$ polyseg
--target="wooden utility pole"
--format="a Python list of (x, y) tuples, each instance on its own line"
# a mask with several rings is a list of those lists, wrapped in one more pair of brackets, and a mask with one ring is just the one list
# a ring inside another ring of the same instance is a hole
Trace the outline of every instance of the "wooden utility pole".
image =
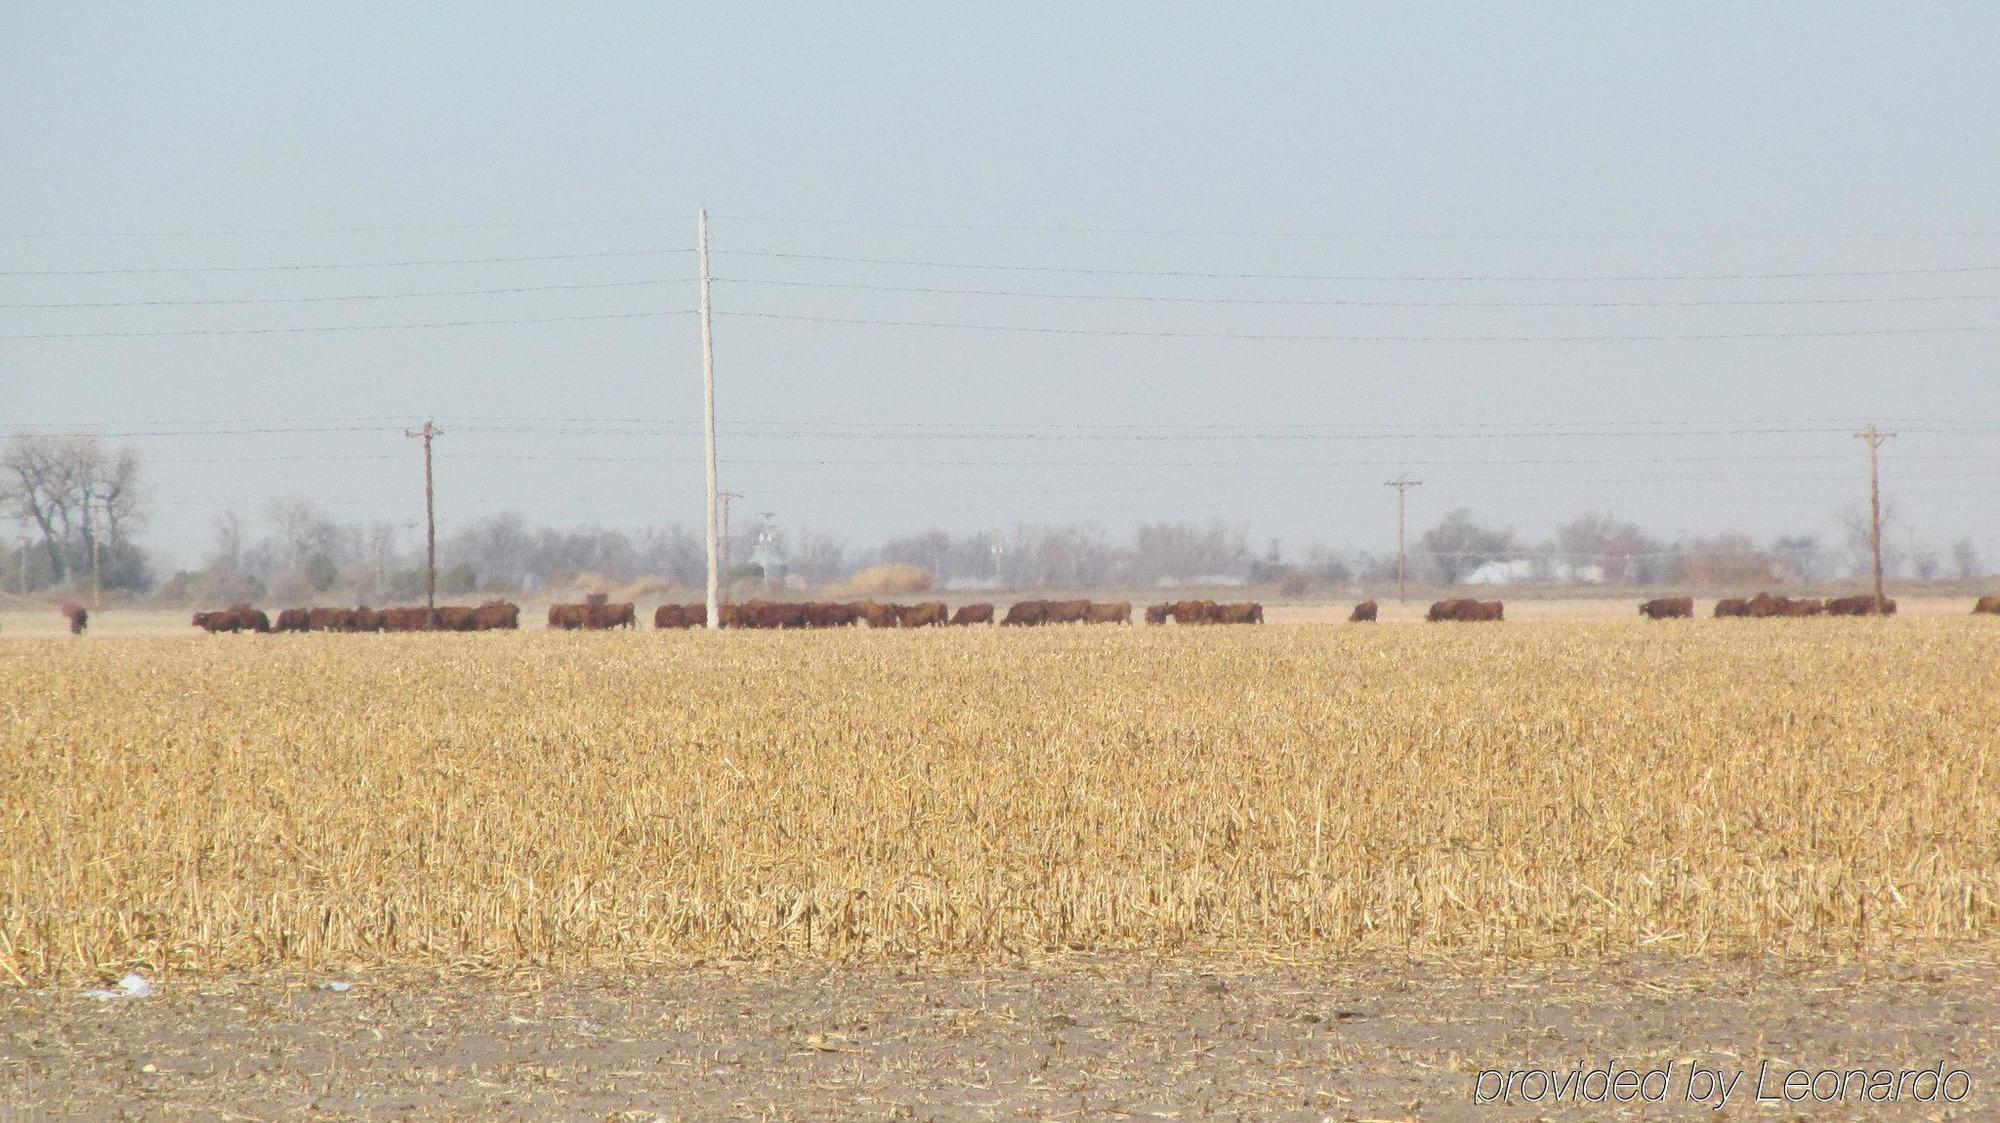
[(434, 507), (434, 488), (432, 442), (434, 437), (444, 434), (428, 419), (420, 430), (406, 431), (406, 436), (422, 439), (424, 456), (426, 515), (427, 535), (427, 569), (426, 592), (427, 609), (435, 610), (436, 547)]
[(1855, 435), (1868, 444), (1871, 512), (1871, 534), (1873, 562), (1874, 613), (1881, 616), (1885, 607), (1881, 509), (1878, 464), (1878, 452), (1882, 443), (1896, 435), (1891, 432), (1882, 432), (1872, 423), (1867, 429)]
[(707, 564), (706, 607), (707, 627), (712, 630), (720, 629), (720, 564), (718, 534), (718, 495), (709, 253), (708, 218), (704, 207), (698, 214), (699, 295), (704, 399), (704, 424), (706, 475), (706, 546)]
[(1398, 596), (1399, 602), (1406, 601), (1406, 560), (1405, 545), (1406, 523), (1406, 493), (1409, 488), (1421, 485), (1421, 480), (1409, 480), (1406, 473), (1391, 481), (1386, 481), (1385, 486), (1393, 487), (1397, 490), (1398, 528), (1398, 551), (1397, 558)]

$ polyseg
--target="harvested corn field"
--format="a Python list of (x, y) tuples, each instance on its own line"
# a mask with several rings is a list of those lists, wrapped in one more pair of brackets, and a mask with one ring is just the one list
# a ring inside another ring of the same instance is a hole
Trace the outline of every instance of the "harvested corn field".
[(1431, 956), (1467, 960), (1640, 952), (1830, 954), (1989, 946), (2000, 923), (2000, 777), (1989, 763), (2000, 727), (2000, 631), (1977, 619), (1798, 620), (1770, 626), (1529, 623), (1486, 629), (1313, 627), (952, 633), (304, 636), (276, 645), (193, 638), (13, 642), (0, 647), (0, 973), (31, 984), (148, 971), (388, 966), (610, 968), (719, 959), (990, 957), (1076, 952)]

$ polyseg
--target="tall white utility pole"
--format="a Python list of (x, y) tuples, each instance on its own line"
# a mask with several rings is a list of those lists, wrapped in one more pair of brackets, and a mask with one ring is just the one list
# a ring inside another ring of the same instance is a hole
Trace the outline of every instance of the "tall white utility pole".
[(705, 417), (704, 422), (706, 470), (706, 543), (707, 565), (706, 604), (707, 627), (712, 630), (720, 629), (720, 580), (718, 492), (709, 254), (708, 219), (704, 208), (698, 214), (698, 248), (700, 279), (700, 311)]
[(1406, 579), (1405, 560), (1406, 494), (1409, 487), (1420, 486), (1423, 481), (1409, 480), (1406, 473), (1395, 480), (1387, 481), (1386, 486), (1397, 488), (1398, 526), (1398, 552), (1397, 557), (1398, 595), (1399, 603), (1406, 599), (1405, 581)]

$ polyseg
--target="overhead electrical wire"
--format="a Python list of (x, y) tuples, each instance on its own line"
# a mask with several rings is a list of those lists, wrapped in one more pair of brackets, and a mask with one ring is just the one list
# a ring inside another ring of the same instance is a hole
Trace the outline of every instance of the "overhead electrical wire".
[(1711, 273), (1599, 274), (1558, 275), (1540, 274), (1362, 274), (1171, 270), (943, 261), (926, 259), (851, 256), (810, 253), (724, 249), (712, 251), (716, 256), (987, 271), (1174, 278), (1365, 282), (1501, 282), (1516, 283), (1671, 282), (1726, 280), (1760, 280), (1945, 275), (2000, 272), (2000, 264), (1918, 267), (1887, 269)]
[(485, 257), (412, 259), (347, 262), (295, 263), (251, 265), (195, 265), (37, 270), (0, 270), (0, 277), (31, 277), (203, 273), (256, 273), (479, 264), (491, 264), (654, 257), (695, 252), (691, 247), (674, 249), (584, 252), (573, 253)]
[(909, 327), (930, 329), (1066, 336), (1289, 342), (1426, 343), (1502, 343), (1642, 342), (1864, 337), (1902, 335), (1951, 334), (2000, 331), (2000, 324), (1925, 327), (1746, 332), (1576, 334), (1564, 335), (1454, 335), (1432, 334), (1379, 335), (1357, 334), (1213, 332), (1154, 329), (1115, 329), (1060, 327), (1041, 325), (1009, 325), (927, 320), (827, 316), (731, 310), (714, 312), (719, 317), (847, 325)]
[(807, 281), (725, 276), (712, 278), (713, 283), (794, 288), (866, 291), (919, 295), (961, 295), (1050, 300), (1242, 306), (1396, 308), (1668, 308), (1699, 307), (1828, 306), (1910, 303), (1937, 303), (2000, 300), (2000, 293), (1861, 297), (1673, 300), (1517, 301), (1466, 300), (1418, 301), (1183, 296), (1148, 294), (1112, 294), (942, 287), (881, 285), (851, 282)]
[(0, 302), (0, 309), (70, 309), (219, 306), (319, 303), (473, 296), (649, 287), (686, 283), (683, 279), (676, 278), (447, 290), (425, 290), (316, 296), (77, 302)]
[(379, 324), (357, 324), (255, 328), (214, 328), (155, 330), (0, 334), (0, 340), (90, 339), (201, 336), (247, 336), (334, 332), (385, 331), (460, 327), (641, 319), (694, 314), (692, 309), (621, 313), (585, 314), (541, 317), (477, 319)]

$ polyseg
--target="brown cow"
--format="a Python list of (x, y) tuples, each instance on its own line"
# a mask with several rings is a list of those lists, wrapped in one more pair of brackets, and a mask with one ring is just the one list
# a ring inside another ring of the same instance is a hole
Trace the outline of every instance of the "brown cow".
[(1795, 599), (1761, 592), (1746, 603), (1745, 615), (1756, 618), (1817, 616), (1824, 612), (1824, 603), (1817, 599)]
[[(663, 604), (657, 607), (654, 617), (654, 628), (659, 629), (682, 629), (704, 626), (706, 622), (706, 605)], [(690, 613), (690, 609), (696, 610)]]
[(1474, 599), (1456, 598), (1434, 603), (1427, 615), (1427, 621), (1451, 621), (1466, 622), (1499, 621), (1504, 620), (1504, 603), (1499, 601), (1484, 602)]
[(1038, 626), (1048, 623), (1048, 602), (1043, 600), (1018, 601), (1011, 605), (1001, 622), (1001, 626)]
[(224, 610), (197, 612), (193, 615), (193, 624), (211, 633), (227, 631), (233, 633), (244, 631), (267, 633), (272, 630), (268, 616), (260, 610), (244, 605), (236, 605)]
[(1169, 603), (1160, 603), (1147, 606), (1144, 612), (1145, 622), (1150, 625), (1164, 625), (1172, 611), (1173, 606)]
[(588, 610), (586, 626), (592, 629), (601, 630), (620, 627), (627, 628), (636, 628), (636, 614), (635, 605), (631, 602), (620, 602), (585, 606)]
[(293, 632), (306, 632), (310, 625), (310, 610), (301, 608), (288, 608), (280, 611), (273, 626), (273, 630), (280, 633)]
[(1713, 613), (1715, 618), (1743, 617), (1748, 615), (1748, 600), (1741, 598), (1725, 598), (1717, 601)]
[(1675, 618), (1690, 618), (1694, 616), (1693, 597), (1667, 597), (1648, 600), (1639, 605), (1639, 613), (1649, 619), (1656, 620)]
[[(1874, 595), (1859, 595), (1831, 599), (1825, 602), (1825, 612), (1830, 615), (1852, 616), (1877, 615)], [(1895, 599), (1884, 597), (1881, 606), (1881, 615), (1894, 615), (1896, 611)]]
[(1464, 606), (1472, 602), (1462, 598), (1454, 598), (1434, 602), (1426, 614), (1426, 622), (1450, 621), (1460, 619)]
[(590, 613), (590, 606), (582, 604), (559, 604), (550, 604), (547, 614), (547, 627), (565, 630), (578, 630), (587, 626)]
[(992, 603), (974, 603), (960, 606), (949, 620), (953, 626), (990, 625), (994, 623), (995, 613)]
[[(346, 631), (351, 629), (353, 624), (353, 612), (347, 609), (314, 607), (306, 610), (307, 624), (304, 630), (317, 631)], [(281, 612), (279, 630), (283, 630), (282, 623), (285, 614)]]
[(475, 630), (517, 630), (519, 625), (519, 606), (509, 602), (495, 600), (485, 602), (473, 610), (473, 621)]
[(1131, 624), (1132, 608), (1130, 602), (1094, 603), (1087, 604), (1086, 619), (1087, 623)]
[(1352, 611), (1349, 618), (1349, 622), (1376, 622), (1378, 617), (1378, 606), (1376, 601), (1371, 599), (1357, 604)]
[(393, 607), (381, 610), (382, 630), (386, 632), (434, 631), (436, 625), (436, 616), (430, 608), (416, 607)]
[(899, 606), (898, 623), (903, 628), (942, 626), (949, 622), (949, 610), (943, 602), (925, 602), (908, 606)]
[(353, 629), (358, 632), (379, 632), (383, 630), (383, 613), (372, 609), (365, 605), (361, 605), (354, 610)]
[(442, 631), (465, 632), (477, 630), (475, 610), (467, 606), (446, 605), (437, 607), (435, 628)]
[(2000, 615), (2000, 595), (1986, 595), (1978, 598), (1972, 611), (1976, 614), (1991, 614)]
[(1179, 601), (1172, 604), (1171, 613), (1176, 623), (1182, 625), (1215, 623), (1217, 605), (1211, 601)]
[(809, 602), (803, 606), (805, 626), (811, 628), (851, 627), (860, 617), (860, 610), (852, 604), (833, 602)]
[(66, 600), (59, 605), (59, 610), (67, 621), (71, 635), (82, 635), (88, 623), (88, 611), (82, 604)]
[(1092, 602), (1086, 600), (1046, 601), (1046, 622), (1050, 624), (1081, 623), (1087, 622)]
[(1251, 602), (1218, 605), (1212, 610), (1211, 617), (1214, 622), (1220, 624), (1263, 624), (1263, 609), (1260, 603)]

